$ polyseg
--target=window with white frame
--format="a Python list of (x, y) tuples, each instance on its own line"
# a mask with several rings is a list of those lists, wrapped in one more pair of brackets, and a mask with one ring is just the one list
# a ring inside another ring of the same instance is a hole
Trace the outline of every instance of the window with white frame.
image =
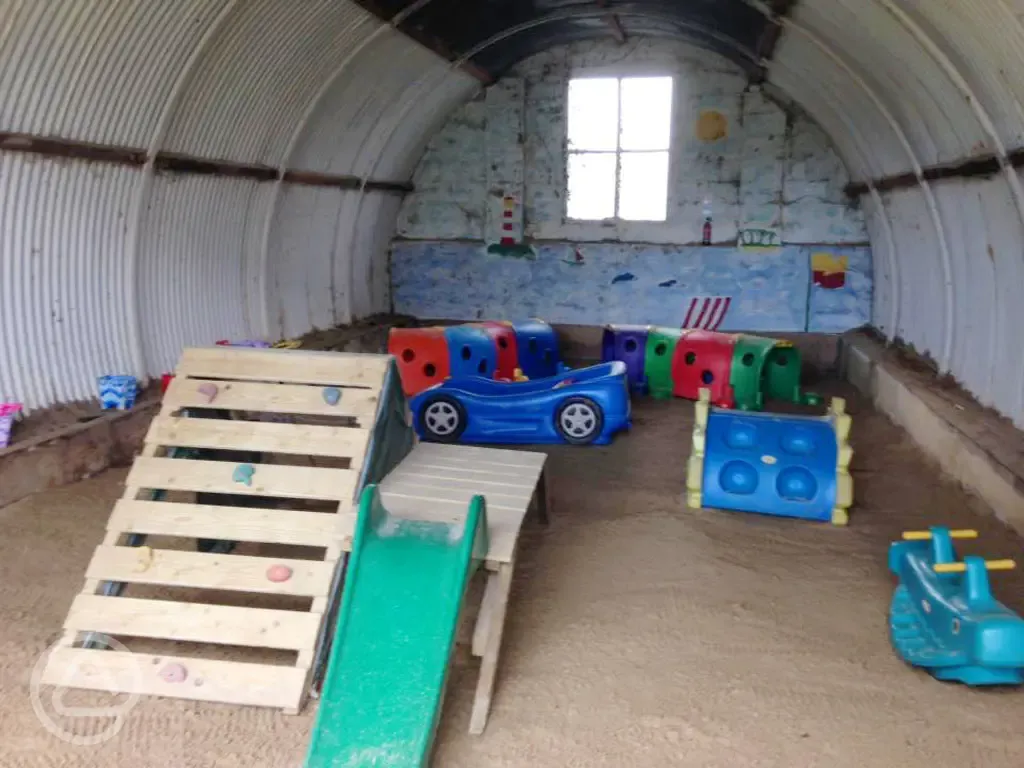
[(672, 119), (673, 77), (578, 77), (570, 80), (568, 91), (567, 219), (581, 221), (616, 219), (632, 221), (665, 221), (667, 216), (669, 156)]

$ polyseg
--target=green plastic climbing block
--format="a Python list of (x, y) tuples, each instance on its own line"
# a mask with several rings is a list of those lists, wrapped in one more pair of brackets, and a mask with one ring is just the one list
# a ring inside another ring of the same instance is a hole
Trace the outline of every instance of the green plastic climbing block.
[(486, 555), (488, 545), (484, 498), (476, 495), (471, 502), (464, 523), (433, 523), (395, 518), (383, 508), (376, 485), (368, 485), (362, 495), (335, 636), (305, 768), (419, 768), (428, 764), (442, 702), (448, 667), (463, 598), (470, 576)]
[(736, 339), (730, 375), (730, 384), (733, 389), (736, 409), (745, 410), (761, 410), (764, 405), (764, 392), (763, 388), (766, 365), (776, 345), (777, 340), (744, 334), (739, 334)]
[(685, 331), (668, 327), (650, 327), (645, 349), (645, 362), (644, 373), (651, 396), (658, 399), (667, 399), (673, 396), (674, 385), (672, 369), (674, 349)]
[(801, 358), (799, 350), (789, 342), (744, 334), (739, 334), (736, 342), (730, 376), (730, 383), (733, 388), (736, 408), (744, 410), (762, 410), (765, 399), (777, 399), (799, 404), (817, 405), (822, 401), (819, 396), (801, 391)]
[(769, 355), (765, 365), (764, 378), (764, 389), (766, 397), (797, 403), (805, 402), (806, 398), (801, 394), (801, 358), (799, 350), (787, 342), (777, 343)]

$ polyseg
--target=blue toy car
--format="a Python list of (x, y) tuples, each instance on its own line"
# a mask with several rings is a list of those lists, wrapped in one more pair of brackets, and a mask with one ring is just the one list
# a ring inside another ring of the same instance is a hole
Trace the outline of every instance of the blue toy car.
[(629, 428), (631, 411), (625, 365), (621, 360), (585, 368), (565, 371), (553, 377), (521, 382), (499, 382), (479, 377), (451, 378), (412, 397), (410, 403), (416, 431), (425, 441), (453, 443), (500, 444), (534, 444), (567, 443), (575, 445), (608, 445), (616, 432)]

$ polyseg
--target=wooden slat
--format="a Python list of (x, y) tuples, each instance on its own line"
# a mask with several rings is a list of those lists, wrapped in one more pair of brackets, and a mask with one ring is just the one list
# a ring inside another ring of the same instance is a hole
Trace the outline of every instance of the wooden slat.
[(389, 359), (387, 355), (350, 354), (337, 352), (219, 347), (185, 349), (175, 371), (176, 375), (189, 377), (297, 383), (327, 386), (364, 386), (379, 391)]
[(426, 495), (439, 498), (468, 499), (478, 493), (488, 498), (506, 505), (518, 503), (525, 507), (533, 496), (535, 482), (532, 486), (502, 484), (467, 480), (455, 477), (441, 477), (418, 473), (404, 474), (401, 464), (397, 470), (387, 477), (382, 485), (382, 490), (403, 492), (415, 492), (418, 488)]
[(351, 536), (355, 519), (348, 504), (343, 512), (337, 514), (271, 509), (171, 503), (154, 501), (121, 499), (117, 502), (108, 524), (108, 531), (192, 538), (207, 538), (249, 542), (326, 547), (333, 540)]
[(392, 474), (396, 480), (430, 480), (442, 482), (451, 482), (466, 489), (479, 488), (481, 493), (487, 490), (503, 491), (510, 494), (520, 490), (531, 494), (541, 473), (535, 469), (503, 472), (493, 471), (482, 471), (464, 468), (460, 466), (434, 466), (413, 462), (409, 463), (403, 462)]
[[(297, 709), (304, 695), (306, 670), (300, 667), (278, 666), (228, 661), (220, 661), (182, 657), (171, 657), (77, 648), (56, 648), (51, 652), (42, 676), (42, 683), (69, 688), (159, 696), (242, 705)], [(181, 663), (189, 672), (185, 681), (171, 684), (161, 678), (160, 671), (169, 663)]]
[(138, 457), (132, 467), (125, 484), (139, 488), (218, 493), (300, 499), (319, 499), (347, 501), (352, 498), (358, 478), (356, 470), (257, 464), (250, 485), (234, 481), (232, 477), (237, 465), (232, 462), (205, 461), (156, 457)]
[[(464, 518), (473, 494), (468, 492), (447, 492), (432, 488), (425, 489), (417, 486), (403, 487), (381, 486), (381, 494), (401, 505), (405, 509), (417, 506), (427, 508), (437, 505), (444, 508), (445, 519), (460, 519)], [(503, 514), (526, 515), (527, 505), (520, 500), (501, 500), (489, 499), (485, 496), (488, 514), (496, 510)]]
[(256, 451), (270, 453), (348, 458), (354, 458), (353, 466), (360, 465), (370, 430), (359, 428), (288, 424), (250, 421), (156, 416), (146, 437), (146, 442), (165, 446)]
[[(85, 576), (98, 580), (204, 589), (234, 590), (247, 592), (315, 597), (327, 597), (336, 562), (315, 561), (156, 549), (146, 547), (101, 546), (96, 549)], [(267, 578), (268, 569), (278, 564), (292, 569), (292, 576), (286, 582), (274, 583)]]
[(438, 443), (419, 443), (413, 454), (418, 458), (438, 458), (451, 459), (461, 463), (487, 464), (505, 467), (531, 467), (539, 469), (544, 463), (547, 457), (545, 453), (534, 451), (524, 451)]
[(491, 464), (483, 465), (471, 462), (458, 462), (450, 459), (426, 458), (413, 455), (410, 459), (402, 462), (404, 471), (423, 473), (453, 471), (457, 471), (467, 478), (475, 478), (486, 481), (529, 484), (534, 482), (541, 472), (543, 468), (535, 467), (514, 467)]
[(314, 645), (321, 618), (319, 613), (214, 605), (81, 594), (74, 601), (65, 623), (65, 628), (107, 634), (232, 645), (297, 650), (309, 649)]
[[(333, 406), (324, 401), (322, 387), (291, 384), (278, 384), (255, 382), (229, 382), (175, 377), (164, 396), (164, 403), (174, 408), (209, 408), (298, 415), (353, 417), (364, 421), (367, 427), (376, 414), (379, 391), (374, 389), (343, 389), (340, 401)], [(200, 385), (214, 383), (219, 388), (213, 401), (209, 402), (206, 396), (198, 391)]]

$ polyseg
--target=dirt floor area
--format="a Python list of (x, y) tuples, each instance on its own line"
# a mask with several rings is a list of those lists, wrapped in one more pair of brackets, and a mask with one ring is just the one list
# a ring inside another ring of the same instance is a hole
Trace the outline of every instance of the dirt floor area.
[[(849, 529), (741, 514), (687, 510), (681, 503), (692, 403), (636, 401), (634, 430), (607, 448), (551, 450), (552, 522), (546, 530), (531, 520), (524, 532), (494, 704), (484, 736), (467, 735), (476, 666), (467, 653), (457, 655), (433, 764), (446, 768), (695, 767), (859, 768), (1020, 767), (1024, 750), (1024, 690), (979, 691), (941, 683), (902, 664), (888, 647), (886, 618), (893, 582), (886, 568), (886, 546), (903, 531), (938, 522), (980, 529), (981, 538), (966, 549), (992, 557), (1020, 557), (1020, 540), (928, 465), (902, 432), (847, 391), (851, 401), (856, 504)], [(4, 619), (0, 632), (0, 764), (6, 768), (203, 768), (215, 766), (299, 768), (313, 721), (313, 706), (301, 716), (227, 706), (142, 698), (124, 717), (123, 728), (113, 739), (101, 740), (114, 721), (55, 709), (52, 689), (44, 689), (33, 709), (32, 666), (55, 638), (125, 475), (119, 470), (0, 509), (0, 602)], [(994, 574), (996, 595), (1015, 609), (1024, 610), (1024, 572)], [(62, 700), (64, 708), (108, 706), (108, 696), (73, 691)], [(72, 746), (43, 727), (44, 719), (79, 737), (97, 737), (97, 746)]]

